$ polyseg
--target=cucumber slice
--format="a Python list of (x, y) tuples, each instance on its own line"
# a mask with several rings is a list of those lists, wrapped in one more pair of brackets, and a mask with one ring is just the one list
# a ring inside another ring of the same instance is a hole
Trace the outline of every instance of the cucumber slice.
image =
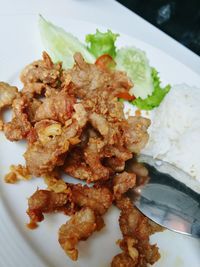
[(45, 49), (49, 54), (54, 62), (62, 61), (63, 63), (63, 67), (66, 68), (70, 68), (73, 66), (74, 62), (73, 56), (75, 52), (80, 52), (88, 63), (93, 63), (95, 62), (95, 58), (79, 40), (70, 33), (64, 31), (62, 28), (58, 27), (51, 23), (47, 21), (40, 15), (39, 18), (39, 27), (41, 36)]
[(143, 99), (147, 98), (148, 96), (152, 94), (154, 88), (153, 87), (153, 83), (151, 73), (151, 68), (149, 64), (149, 62), (144, 51), (134, 47), (123, 47), (117, 51), (117, 54), (115, 60), (117, 64), (117, 69), (120, 70), (125, 71), (132, 81), (134, 85), (134, 87), (130, 89), (130, 94), (133, 94), (135, 97)]

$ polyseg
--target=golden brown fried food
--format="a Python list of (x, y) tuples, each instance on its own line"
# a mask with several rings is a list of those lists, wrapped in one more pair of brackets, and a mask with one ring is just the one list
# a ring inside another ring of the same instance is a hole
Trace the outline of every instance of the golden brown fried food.
[(70, 203), (71, 199), (71, 191), (69, 188), (67, 193), (56, 193), (51, 191), (45, 190), (37, 190), (28, 200), (28, 207), (27, 214), (29, 215), (31, 224), (41, 222), (44, 218), (43, 212), (44, 213), (56, 212), (61, 211), (67, 213), (67, 204)]
[(63, 90), (61, 91), (56, 93), (47, 98), (44, 99), (43, 102), (37, 110), (36, 110), (34, 119), (36, 120), (34, 121), (39, 121), (45, 119), (51, 119), (60, 122), (64, 124), (66, 121), (72, 117), (73, 109), (74, 111), (73, 106), (75, 103), (75, 98), (71, 96), (69, 96), (67, 92)]
[[(43, 60), (40, 60), (36, 61), (25, 67), (21, 74), (20, 78), (25, 87), (24, 88), (24, 93), (28, 94), (30, 89), (30, 94), (32, 97), (34, 93), (39, 94), (41, 93), (42, 89), (40, 91), (37, 86), (39, 82), (40, 84), (39, 89), (41, 85), (41, 83), (45, 85), (50, 85), (51, 87), (55, 87), (58, 85), (61, 73), (61, 63), (55, 64), (54, 65), (49, 56), (46, 52), (43, 52)], [(35, 91), (33, 87), (35, 85)], [(28, 86), (31, 84), (31, 87)]]
[(129, 190), (129, 189), (133, 188), (136, 182), (136, 175), (133, 173), (129, 173), (124, 171), (124, 172), (121, 173), (117, 175), (113, 178), (113, 190), (115, 198), (119, 199), (122, 195), (123, 194)]
[(123, 240), (119, 244), (122, 250), (124, 250), (126, 254), (130, 256), (135, 264), (132, 266), (143, 267), (148, 266), (148, 264), (152, 264), (156, 262), (160, 257), (158, 249), (156, 245), (151, 245), (149, 242), (149, 236), (154, 233), (158, 231), (162, 231), (163, 228), (153, 223), (136, 209), (128, 198), (121, 198), (123, 199), (117, 200), (116, 204), (121, 211), (121, 214), (119, 219), (119, 223), (121, 231), (123, 236)]
[(92, 187), (84, 186), (80, 184), (76, 184), (71, 186), (72, 194), (72, 201), (77, 205), (80, 207), (88, 207), (95, 211), (95, 214), (103, 215), (108, 209), (112, 204), (112, 200), (113, 200), (112, 194), (108, 188), (96, 188)]
[(74, 56), (75, 64), (72, 70), (67, 71), (72, 76), (71, 80), (74, 85), (74, 90), (77, 97), (84, 98), (85, 96), (89, 96), (91, 92), (98, 89), (99, 88), (107, 88), (107, 90), (114, 91), (117, 87), (117, 89), (122, 88), (127, 90), (127, 91), (132, 87), (132, 83), (124, 72), (119, 72), (117, 71), (113, 72), (109, 72), (100, 68), (97, 65), (93, 64), (87, 64), (80, 53), (76, 53)]
[(29, 132), (31, 131), (32, 127), (28, 117), (27, 110), (29, 103), (28, 99), (24, 96), (19, 96), (14, 100), (12, 105), (13, 111), (13, 119), (9, 122), (4, 125), (4, 132), (6, 137), (11, 141), (17, 141), (26, 138)]
[[(108, 168), (104, 166), (103, 165), (101, 161), (101, 152), (103, 144), (100, 139), (94, 138), (90, 138), (86, 147), (84, 151), (84, 157), (85, 161), (89, 166), (93, 173), (97, 176), (99, 180), (102, 179), (106, 180), (107, 179), (109, 178), (110, 172)], [(92, 179), (89, 180), (92, 181)]]
[(112, 261), (111, 263), (111, 267), (134, 267), (136, 266), (134, 262), (131, 257), (130, 257), (128, 253), (122, 252), (124, 253), (121, 253), (115, 256)]
[(80, 142), (78, 138), (81, 132), (79, 127), (77, 121), (71, 121), (71, 125), (61, 127), (61, 126), (58, 122), (48, 120), (44, 120), (35, 125), (35, 129), (37, 133), (38, 137), (37, 141), (32, 144), (28, 144), (28, 148), (24, 155), (26, 161), (26, 165), (31, 174), (36, 176), (45, 175), (45, 174), (53, 171), (55, 167), (63, 165), (66, 153), (67, 153), (71, 144), (74, 145)]
[[(104, 175), (104, 179), (105, 179), (109, 178), (109, 174), (110, 170), (106, 167), (101, 164), (100, 159), (98, 154), (94, 154), (94, 155), (89, 152), (90, 154), (87, 153), (89, 149), (87, 149), (79, 147), (74, 147), (76, 148), (71, 151), (70, 151), (65, 161), (64, 167), (64, 171), (68, 174), (74, 177), (82, 180), (86, 180), (87, 182), (91, 182), (100, 180)], [(98, 170), (95, 170), (95, 165), (97, 169), (97, 164), (101, 165), (101, 170), (103, 169), (104, 172), (99, 174)], [(94, 158), (91, 159), (92, 155)], [(86, 150), (86, 155), (85, 153)]]
[(150, 125), (150, 120), (142, 117), (136, 116), (132, 116), (128, 118), (128, 125), (127, 129), (124, 132), (126, 142), (126, 146), (129, 150), (130, 151), (136, 153), (140, 153), (141, 149), (145, 146), (148, 140), (148, 135), (147, 130)]
[[(118, 101), (117, 94), (122, 93), (127, 93), (133, 85), (125, 73), (100, 67), (96, 64), (87, 64), (80, 53), (74, 54), (75, 64), (71, 70), (63, 70), (61, 63), (54, 64), (48, 54), (44, 51), (42, 60), (36, 61), (25, 67), (21, 74), (21, 80), (24, 85), (21, 93), (17, 93), (17, 89), (4, 84), (0, 83), (0, 108), (12, 104), (13, 112), (13, 118), (11, 122), (5, 124), (4, 130), (7, 138), (12, 141), (26, 139), (28, 144), (27, 149), (24, 155), (26, 162), (25, 168), (19, 166), (15, 168), (6, 176), (7, 182), (13, 182), (24, 177), (26, 173), (44, 178), (48, 190), (37, 190), (29, 199), (27, 212), (30, 218), (29, 228), (35, 228), (38, 222), (42, 221), (44, 217), (43, 213), (49, 213), (59, 211), (72, 216), (66, 224), (62, 225), (59, 231), (59, 244), (73, 261), (78, 259), (78, 252), (76, 246), (80, 240), (86, 240), (94, 231), (98, 231), (105, 225), (102, 217), (112, 204), (114, 198), (121, 211), (119, 222), (123, 237), (119, 244), (123, 252), (115, 257), (112, 262), (112, 266), (130, 266), (145, 267), (148, 263), (153, 264), (159, 257), (157, 246), (149, 244), (149, 235), (161, 229), (142, 215), (132, 205), (129, 199), (123, 197), (126, 191), (134, 186), (137, 178), (145, 173), (140, 170), (138, 175), (124, 171), (126, 162), (133, 157), (133, 153), (139, 153), (146, 143), (148, 139), (147, 129), (151, 122), (141, 117), (130, 117), (126, 120), (123, 109), (123, 103)], [(94, 183), (93, 187), (77, 184), (69, 184), (60, 178), (60, 170), (76, 178)], [(8, 90), (5, 95), (5, 86)]]
[(13, 101), (16, 97), (18, 93), (18, 91), (17, 87), (9, 85), (9, 84), (4, 82), (0, 82), (0, 110), (5, 107), (10, 106), (11, 106)]
[(83, 208), (83, 209), (79, 211), (75, 214), (71, 216), (71, 218), (67, 223), (62, 225), (59, 230), (59, 237), (58, 239), (61, 246), (65, 252), (72, 260), (76, 261), (78, 258), (78, 251), (76, 248), (76, 246), (80, 240), (86, 240), (96, 229), (96, 219), (95, 214), (93, 210), (89, 208)]
[(18, 165), (11, 165), (10, 167), (10, 171), (5, 177), (5, 179), (4, 177), (6, 183), (11, 183), (13, 184), (19, 181), (20, 180), (30, 180), (31, 178), (31, 176), (27, 168), (23, 166), (20, 164)]

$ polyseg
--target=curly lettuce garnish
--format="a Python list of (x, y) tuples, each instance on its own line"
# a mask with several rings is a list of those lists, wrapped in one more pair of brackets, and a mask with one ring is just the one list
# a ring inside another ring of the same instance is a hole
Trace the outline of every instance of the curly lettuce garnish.
[(152, 94), (145, 99), (141, 99), (140, 97), (132, 101), (131, 103), (138, 107), (139, 109), (144, 110), (151, 110), (156, 107), (158, 107), (164, 98), (166, 94), (170, 91), (171, 86), (169, 85), (168, 85), (163, 88), (161, 86), (161, 82), (156, 69), (154, 68), (152, 68), (152, 72), (151, 74), (153, 82), (153, 85), (154, 89)]
[(85, 39), (88, 44), (87, 49), (88, 47), (89, 52), (91, 52), (96, 58), (102, 55), (107, 54), (114, 58), (115, 58), (116, 54), (116, 49), (115, 42), (119, 34), (116, 34), (109, 30), (107, 32), (103, 33), (101, 32), (97, 29), (95, 34), (90, 34), (86, 35), (86, 39)]

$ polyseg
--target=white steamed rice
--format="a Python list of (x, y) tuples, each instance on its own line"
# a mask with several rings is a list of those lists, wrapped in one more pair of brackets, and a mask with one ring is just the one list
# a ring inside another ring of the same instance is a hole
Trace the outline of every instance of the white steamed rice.
[(200, 89), (183, 84), (174, 86), (172, 88), (159, 107), (153, 111), (152, 122), (151, 126), (149, 130), (150, 138), (146, 147), (143, 151), (143, 153), (162, 159), (171, 163), (182, 169), (200, 181)]

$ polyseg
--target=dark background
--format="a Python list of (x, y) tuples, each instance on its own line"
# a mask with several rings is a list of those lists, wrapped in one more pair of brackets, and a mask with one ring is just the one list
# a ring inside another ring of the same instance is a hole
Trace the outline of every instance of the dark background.
[(116, 0), (139, 15), (178, 41), (190, 49), (197, 54), (200, 55), (200, 0), (171, 0), (173, 1), (165, 0)]

